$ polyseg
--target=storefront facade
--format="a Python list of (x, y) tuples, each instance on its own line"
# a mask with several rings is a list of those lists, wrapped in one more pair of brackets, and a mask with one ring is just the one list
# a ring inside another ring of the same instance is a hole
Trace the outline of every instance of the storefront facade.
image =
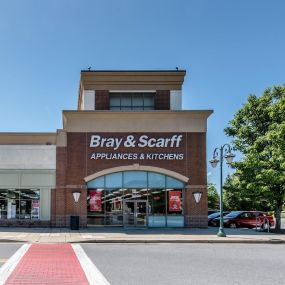
[(51, 189), (55, 188), (56, 164), (56, 147), (55, 134), (45, 133), (38, 134), (18, 133), (2, 133), (0, 136), (0, 200), (0, 226), (50, 226), (51, 214)]
[[(158, 227), (207, 227), (206, 154), (206, 141), (207, 119), (212, 112), (211, 110), (181, 110), (182, 85), (186, 71), (81, 71), (78, 107), (77, 111), (63, 111), (63, 128), (52, 135), (52, 139), (42, 139), (43, 148), (51, 148), (49, 154), (55, 158), (54, 169), (46, 169), (45, 165), (30, 167), (29, 171), (53, 171), (54, 181), (48, 187), (50, 202), (42, 206), (41, 201), (46, 193), (40, 188), (35, 176), (31, 176), (33, 187), (27, 189), (25, 185), (11, 188), (1, 186), (0, 195), (2, 195), (1, 189), (7, 191), (3, 197), (15, 197), (7, 189), (23, 189), (23, 193), (19, 191), (19, 201), (14, 203), (19, 215), (13, 214), (15, 224), (24, 218), (36, 219), (37, 205), (42, 213), (49, 207), (47, 218), (53, 227), (70, 227), (70, 216), (80, 216), (80, 227), (93, 226)], [(6, 222), (11, 219), (11, 203), (6, 198)], [(23, 139), (18, 138), (17, 145), (30, 145), (28, 141), (23, 144)], [(81, 194), (77, 203), (74, 199), (74, 192)], [(198, 203), (194, 200), (194, 193), (201, 197)], [(2, 169), (8, 174), (13, 173), (3, 165)], [(5, 137), (3, 133), (1, 143), (4, 148)], [(24, 215), (24, 205), (30, 214)], [(5, 219), (0, 218), (0, 223), (4, 224)]]

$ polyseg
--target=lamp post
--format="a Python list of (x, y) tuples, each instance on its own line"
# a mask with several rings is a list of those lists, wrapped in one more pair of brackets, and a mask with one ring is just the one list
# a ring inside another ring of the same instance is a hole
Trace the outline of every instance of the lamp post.
[[(226, 235), (224, 231), (223, 222), (223, 165), (224, 157), (229, 165), (230, 164), (231, 164), (235, 156), (232, 152), (232, 147), (228, 144), (224, 144), (219, 148), (215, 148), (214, 152), (213, 153), (213, 159), (209, 161), (211, 165), (214, 169), (220, 161), (220, 224), (219, 231), (217, 235), (219, 237), (226, 237)], [(220, 156), (220, 159), (218, 159), (218, 156)]]

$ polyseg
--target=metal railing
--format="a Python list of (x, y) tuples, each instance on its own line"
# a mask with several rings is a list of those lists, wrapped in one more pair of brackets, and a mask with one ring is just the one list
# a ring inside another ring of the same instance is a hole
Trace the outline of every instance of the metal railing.
[(256, 220), (256, 231), (257, 231), (259, 227), (259, 231), (266, 230), (268, 231), (266, 232), (270, 232), (270, 223), (268, 218), (267, 217), (261, 218), (262, 217), (257, 217)]

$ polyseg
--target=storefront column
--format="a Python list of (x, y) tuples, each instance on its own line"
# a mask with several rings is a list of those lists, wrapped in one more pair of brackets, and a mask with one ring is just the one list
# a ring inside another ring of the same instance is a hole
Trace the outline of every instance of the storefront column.
[[(204, 228), (208, 227), (208, 219), (207, 215), (208, 211), (207, 187), (206, 185), (205, 185), (187, 185), (185, 191), (185, 227), (195, 227)], [(195, 201), (193, 194), (193, 193), (197, 191), (202, 192), (201, 200), (197, 204)]]
[(65, 205), (66, 197), (66, 189), (64, 188), (56, 188), (56, 189), (52, 191), (52, 226), (55, 227), (66, 227), (66, 203)]
[[(87, 225), (87, 190), (85, 185), (75, 185), (77, 186), (73, 186), (66, 189), (66, 226), (69, 227), (70, 225), (70, 216), (79, 216), (79, 226), (82, 227), (86, 227)], [(73, 192), (80, 192), (80, 197), (78, 202), (77, 203), (74, 201)]]

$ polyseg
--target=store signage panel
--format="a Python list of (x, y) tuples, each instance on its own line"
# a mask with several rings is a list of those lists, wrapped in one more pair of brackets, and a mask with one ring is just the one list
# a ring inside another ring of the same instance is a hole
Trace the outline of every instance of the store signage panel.
[(180, 212), (181, 210), (181, 192), (179, 191), (173, 191), (169, 192), (169, 211), (172, 212)]
[(98, 135), (92, 135), (90, 142), (90, 147), (100, 147), (113, 148), (113, 150), (117, 150), (119, 147), (123, 146), (127, 148), (133, 147), (146, 148), (144, 147), (155, 148), (153, 147), (162, 148), (175, 148), (179, 147), (182, 140), (183, 135), (174, 135), (170, 138), (166, 138), (162, 137), (158, 138), (149, 137), (148, 135), (142, 135), (136, 140), (134, 135), (129, 135), (125, 138), (108, 138)]
[(184, 160), (184, 148), (182, 147), (184, 138), (183, 134), (171, 134), (161, 135), (157, 134), (153, 135), (147, 134), (141, 134), (137, 135), (133, 134), (119, 135), (112, 135), (92, 134), (90, 137), (89, 146), (92, 152), (90, 155), (91, 160)]
[(101, 212), (102, 210), (102, 192), (97, 191), (93, 190), (91, 191), (89, 191), (90, 197), (89, 203), (90, 207), (90, 212)]

